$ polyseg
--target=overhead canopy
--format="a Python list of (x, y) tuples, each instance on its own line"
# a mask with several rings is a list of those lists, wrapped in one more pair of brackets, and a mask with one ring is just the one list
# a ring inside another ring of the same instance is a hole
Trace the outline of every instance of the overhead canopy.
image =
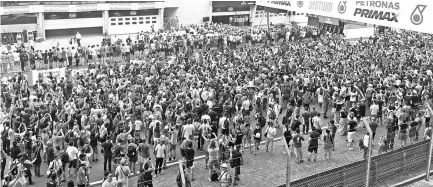
[(302, 13), (312, 14), (329, 17), (365, 23), (409, 30), (433, 34), (433, 1), (427, 0), (400, 0), (378, 1), (355, 1), (350, 0), (346, 1), (330, 0), (324, 1), (320, 0), (305, 0), (303, 1), (257, 1), (257, 5), (291, 11), (296, 11)]

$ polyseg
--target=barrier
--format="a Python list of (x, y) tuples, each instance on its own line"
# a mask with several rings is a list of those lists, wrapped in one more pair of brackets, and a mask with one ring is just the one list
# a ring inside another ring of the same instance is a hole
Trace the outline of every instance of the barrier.
[[(429, 139), (395, 150), (371, 158), (371, 171), (369, 175), (370, 180), (369, 182), (369, 186), (379, 186), (379, 182), (390, 179), (399, 174), (403, 174), (418, 169), (425, 167), (428, 163), (429, 155), (428, 156), (430, 143)], [(291, 182), (289, 187), (302, 187), (319, 186), (323, 187), (332, 186), (365, 186), (366, 176), (367, 160), (363, 160), (326, 171), (304, 178)], [(285, 187), (285, 184), (278, 187)]]

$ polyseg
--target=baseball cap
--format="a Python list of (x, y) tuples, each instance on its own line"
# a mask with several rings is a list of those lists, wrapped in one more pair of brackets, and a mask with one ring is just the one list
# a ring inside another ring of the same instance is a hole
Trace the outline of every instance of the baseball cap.
[(228, 167), (226, 163), (224, 163), (220, 166), (223, 168), (227, 168)]

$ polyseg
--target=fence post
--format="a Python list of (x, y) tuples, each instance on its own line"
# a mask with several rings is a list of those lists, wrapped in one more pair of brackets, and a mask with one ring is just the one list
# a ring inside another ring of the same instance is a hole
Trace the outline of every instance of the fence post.
[(286, 152), (288, 156), (285, 158), (287, 158), (286, 165), (287, 163), (286, 170), (286, 187), (290, 187), (290, 179), (291, 163), (291, 155), (290, 150), (286, 141), (285, 137), (283, 135), (282, 140), (284, 143), (285, 152)]
[(373, 134), (371, 129), (367, 120), (367, 118), (363, 118), (364, 123), (367, 130), (369, 134), (368, 150), (367, 165), (366, 178), (366, 182), (365, 186), (368, 187), (369, 187), (370, 174), (371, 164), (372, 142), (372, 138)]
[[(430, 170), (432, 157), (433, 151), (433, 129), (432, 132), (430, 136), (430, 141), (429, 150), (428, 161), (426, 175), (426, 180), (429, 181)], [(427, 101), (426, 105), (431, 114), (433, 113), (433, 110), (428, 102)]]
[(179, 160), (179, 171), (181, 176), (182, 182), (182, 186), (185, 187), (186, 187), (186, 183), (185, 179), (184, 172), (183, 164), (181, 160)]

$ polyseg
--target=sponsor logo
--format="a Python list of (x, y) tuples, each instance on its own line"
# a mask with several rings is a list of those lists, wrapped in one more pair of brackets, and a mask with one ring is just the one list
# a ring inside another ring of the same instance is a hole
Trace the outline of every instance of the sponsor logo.
[(340, 1), (338, 7), (338, 11), (340, 14), (344, 14), (346, 11), (346, 7), (347, 1)]
[(368, 9), (356, 8), (354, 14), (354, 16), (358, 16), (367, 18), (372, 19), (384, 20), (392, 22), (398, 22), (397, 15), (398, 17), (398, 15), (392, 12), (382, 11), (372, 10)]
[(29, 8), (27, 7), (21, 7), (23, 8), (19, 7), (21, 8), (3, 8), (3, 12), (6, 13), (18, 13), (25, 12), (29, 12)]
[(412, 13), (410, 17), (411, 22), (415, 25), (419, 25), (422, 24), (423, 20), (423, 14), (422, 14), (426, 8), (428, 6), (424, 5), (417, 5)]
[(76, 13), (70, 13), (69, 16), (71, 18), (76, 18), (76, 16), (77, 18)]
[(131, 10), (130, 15), (136, 15), (137, 14), (136, 11), (132, 11)]
[(297, 6), (300, 8), (302, 8), (304, 4), (304, 2), (302, 1), (297, 1)]
[(228, 7), (228, 11), (233, 11), (233, 7)]
[(45, 11), (68, 11), (69, 9), (69, 7), (68, 6), (60, 7), (52, 6), (48, 7), (46, 6), (44, 7)]
[(332, 12), (332, 8), (333, 4), (332, 2), (316, 1), (310, 1), (309, 5), (309, 9), (311, 10), (327, 12)]

